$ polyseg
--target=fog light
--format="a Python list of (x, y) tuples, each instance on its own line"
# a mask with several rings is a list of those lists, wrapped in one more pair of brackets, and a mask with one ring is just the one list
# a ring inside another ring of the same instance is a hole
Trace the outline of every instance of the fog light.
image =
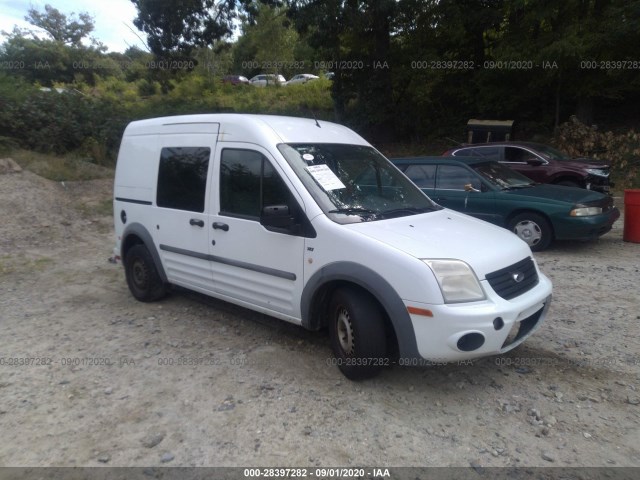
[(501, 330), (504, 326), (504, 322), (502, 318), (501, 317), (497, 317), (493, 322), (494, 329), (497, 331)]
[(485, 343), (485, 339), (483, 335), (479, 333), (468, 333), (460, 338), (457, 343), (457, 348), (462, 351), (466, 352), (470, 352), (476, 350), (481, 347)]

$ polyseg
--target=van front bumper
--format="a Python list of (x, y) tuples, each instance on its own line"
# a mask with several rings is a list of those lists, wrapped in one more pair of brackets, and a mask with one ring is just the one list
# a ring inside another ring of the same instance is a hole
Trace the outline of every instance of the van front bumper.
[[(445, 304), (435, 305), (405, 302), (409, 310), (420, 357), (430, 363), (446, 363), (505, 353), (519, 345), (541, 326), (546, 316), (551, 300), (551, 282), (540, 273), (538, 285), (520, 296), (509, 300), (503, 299), (493, 291), (485, 279), (481, 283), (488, 297), (486, 301), (458, 304)], [(432, 312), (432, 316), (410, 313), (416, 309)], [(401, 359), (400, 363), (411, 365), (410, 359)]]

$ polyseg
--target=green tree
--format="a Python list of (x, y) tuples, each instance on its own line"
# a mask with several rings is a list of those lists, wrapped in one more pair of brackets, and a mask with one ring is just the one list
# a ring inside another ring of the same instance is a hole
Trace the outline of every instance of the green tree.
[[(565, 116), (575, 113), (584, 123), (591, 124), (595, 119), (597, 105), (609, 101), (616, 101), (638, 91), (638, 74), (630, 69), (618, 68), (619, 62), (636, 60), (640, 42), (640, 2), (619, 0), (568, 0), (560, 3), (547, 0), (506, 0), (503, 25), (496, 45), (495, 56), (500, 59), (512, 58), (529, 60), (537, 66), (535, 74), (521, 79), (520, 84), (536, 94), (537, 99), (549, 99), (553, 102), (546, 102), (550, 111), (555, 111), (554, 119), (556, 127), (560, 122), (564, 110)], [(535, 101), (531, 96), (523, 95), (531, 101)]]
[(347, 2), (340, 0), (301, 0), (292, 2), (290, 16), (294, 19), (298, 31), (307, 37), (311, 47), (315, 48), (320, 59), (317, 64), (324, 70), (332, 70), (335, 74), (332, 91), (337, 120), (345, 121), (348, 115), (358, 127), (375, 130), (380, 137), (393, 137), (395, 128), (392, 110), (393, 103), (392, 74), (393, 63), (391, 57), (393, 23), (402, 0), (355, 0)]
[(296, 47), (299, 42), (299, 35), (293, 27), (290, 20), (287, 16), (287, 9), (255, 2), (255, 23), (244, 23), (242, 39), (239, 43), (238, 52), (247, 52), (243, 62), (253, 66), (245, 72), (249, 75), (264, 73), (274, 73), (282, 74), (289, 78), (294, 71), (294, 64)]
[(212, 45), (215, 41), (230, 36), (234, 28), (234, 22), (238, 14), (236, 0), (131, 0), (139, 12), (133, 23), (137, 28), (147, 34), (147, 42), (150, 49), (154, 54), (160, 57), (187, 57), (195, 47), (203, 47)]
[(94, 19), (86, 12), (79, 14), (77, 19), (73, 18), (76, 14), (72, 13), (69, 17), (47, 3), (44, 8), (44, 12), (40, 11), (33, 7), (28, 10), (28, 14), (25, 18), (29, 23), (43, 30), (55, 41), (67, 45), (76, 46), (80, 46), (82, 41), (88, 37), (94, 29)]
[(198, 48), (193, 54), (193, 58), (197, 61), (196, 73), (200, 75), (208, 77), (210, 79), (218, 79), (227, 74), (232, 73), (233, 65), (233, 44), (225, 40), (217, 42), (213, 47)]
[(66, 83), (83, 82), (91, 85), (95, 83), (96, 75), (107, 76), (123, 76), (119, 63), (93, 46), (85, 46), (81, 44), (76, 46), (70, 46), (58, 41), (36, 38), (31, 38), (24, 36), (24, 30), (14, 29), (0, 49), (0, 61), (11, 66), (10, 73), (23, 78), (32, 83), (38, 83), (44, 86), (51, 87), (55, 83)]
[[(34, 8), (30, 8), (25, 19), (40, 30), (20, 29), (16, 25), (11, 33), (3, 32), (8, 38), (0, 49), (0, 60), (17, 68), (10, 69), (11, 73), (21, 77), (32, 83), (36, 82), (48, 87), (56, 83), (64, 83), (83, 82), (93, 85), (97, 75), (120, 76), (121, 70), (118, 63), (108, 55), (103, 55), (106, 48), (97, 41), (89, 37), (94, 28), (93, 18), (88, 13), (80, 13), (77, 20), (73, 12), (69, 17), (47, 4), (42, 12)], [(83, 40), (91, 40), (90, 46), (83, 44)], [(42, 38), (41, 29), (48, 34)]]

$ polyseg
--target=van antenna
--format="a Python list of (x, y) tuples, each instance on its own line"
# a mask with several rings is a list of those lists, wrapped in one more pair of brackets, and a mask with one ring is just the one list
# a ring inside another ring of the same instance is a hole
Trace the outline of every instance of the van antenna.
[(317, 119), (314, 111), (311, 111), (312, 115), (313, 115), (313, 119), (315, 120), (316, 125), (318, 128), (322, 128)]

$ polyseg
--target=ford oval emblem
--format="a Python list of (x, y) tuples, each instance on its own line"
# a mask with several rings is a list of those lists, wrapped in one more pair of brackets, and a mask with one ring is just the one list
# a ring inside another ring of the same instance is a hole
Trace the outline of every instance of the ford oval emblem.
[(513, 279), (516, 283), (520, 283), (524, 280), (525, 276), (526, 275), (522, 272), (516, 272), (511, 274)]

